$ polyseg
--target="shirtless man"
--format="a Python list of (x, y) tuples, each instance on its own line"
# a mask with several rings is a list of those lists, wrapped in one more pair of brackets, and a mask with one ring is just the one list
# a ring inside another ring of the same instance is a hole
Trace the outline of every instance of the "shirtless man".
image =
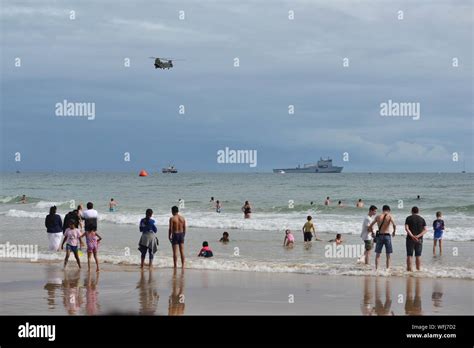
[(173, 206), (171, 209), (173, 216), (169, 220), (169, 239), (172, 245), (173, 255), (174, 268), (177, 268), (177, 260), (178, 246), (179, 250), (181, 259), (182, 268), (184, 268), (185, 261), (184, 250), (184, 239), (186, 231), (186, 223), (185, 218), (178, 214), (179, 210), (177, 206)]
[(330, 196), (326, 197), (326, 199), (324, 203), (325, 206), (329, 206), (330, 204), (330, 197), (328, 197)]
[[(376, 249), (375, 247), (376, 259), (375, 264), (377, 270), (379, 263), (381, 254), (383, 246), (385, 246), (386, 254), (386, 266), (388, 270), (390, 267), (390, 255), (393, 251), (392, 249), (391, 236), (394, 237), (396, 230), (396, 225), (393, 218), (390, 213), (391, 211), (389, 205), (384, 205), (382, 209), (382, 214), (378, 215), (373, 222), (369, 225), (369, 231), (373, 233), (373, 227), (376, 223), (378, 227), (378, 231), (375, 238), (376, 242)], [(393, 225), (393, 230), (392, 236), (389, 230), (390, 225)]]

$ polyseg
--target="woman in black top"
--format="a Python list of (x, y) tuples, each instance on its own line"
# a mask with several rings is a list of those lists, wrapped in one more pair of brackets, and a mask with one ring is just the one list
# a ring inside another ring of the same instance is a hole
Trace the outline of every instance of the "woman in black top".
[(59, 251), (62, 237), (63, 233), (62, 225), (62, 221), (60, 215), (56, 214), (57, 209), (55, 205), (50, 208), (50, 213), (46, 216), (45, 221), (45, 226), (47, 230), (49, 242), (49, 250), (54, 251)]

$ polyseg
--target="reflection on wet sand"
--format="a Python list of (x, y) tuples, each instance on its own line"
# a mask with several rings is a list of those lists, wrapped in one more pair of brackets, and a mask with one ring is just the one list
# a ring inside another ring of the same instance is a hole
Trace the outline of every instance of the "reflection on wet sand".
[(100, 306), (98, 300), (98, 294), (97, 287), (99, 283), (99, 278), (100, 272), (89, 272), (87, 273), (87, 277), (84, 281), (84, 286), (86, 289), (86, 307), (85, 307), (87, 315), (95, 315), (99, 314), (100, 310)]
[(172, 285), (172, 293), (169, 298), (169, 304), (168, 315), (184, 315), (185, 309), (184, 281), (184, 270), (180, 270), (178, 276), (178, 272), (175, 268), (173, 272)]
[[(422, 308), (421, 293), (420, 278), (407, 277), (406, 288), (405, 311), (405, 315), (422, 315)], [(415, 289), (413, 292), (413, 284), (415, 284)]]
[(77, 314), (83, 302), (82, 291), (79, 284), (80, 280), (80, 269), (70, 271), (66, 270), (64, 271), (63, 290), (63, 303), (66, 310), (68, 314), (73, 315)]
[(47, 291), (47, 297), (46, 297), (49, 309), (56, 309), (56, 291), (60, 292), (62, 285), (62, 281), (63, 271), (54, 265), (48, 264), (46, 268), (46, 283), (43, 288)]
[(439, 280), (435, 280), (433, 285), (432, 298), (433, 306), (435, 307), (435, 311), (436, 313), (437, 309), (442, 308), (442, 304), (443, 290), (442, 284)]
[[(381, 279), (378, 276), (375, 280), (375, 302), (374, 311), (378, 316), (394, 315), (394, 313), (391, 309), (392, 304), (390, 278)], [(384, 288), (385, 289), (384, 294), (384, 302), (382, 302), (382, 283), (386, 284)]]
[[(363, 296), (361, 304), (361, 311), (363, 315), (394, 315), (394, 311), (391, 309), (392, 305), (391, 288), (390, 279), (377, 277), (378, 278), (368, 277), (364, 277)], [(405, 298), (402, 294), (399, 295), (399, 299), (404, 299), (404, 309), (406, 315), (423, 315), (422, 311), (421, 288), (421, 278), (409, 277), (406, 280)], [(441, 299), (443, 295), (441, 284), (435, 281), (432, 296), (434, 307), (441, 307)], [(375, 292), (375, 296), (373, 299), (372, 282), (374, 282)], [(401, 300), (399, 303), (403, 303)]]
[[(148, 272), (143, 269), (140, 273), (140, 278), (137, 284), (136, 288), (139, 289), (139, 314), (144, 315), (154, 315), (157, 309), (159, 297), (157, 290), (156, 280), (153, 277), (153, 270), (149, 268)], [(148, 273), (148, 281), (145, 274)]]

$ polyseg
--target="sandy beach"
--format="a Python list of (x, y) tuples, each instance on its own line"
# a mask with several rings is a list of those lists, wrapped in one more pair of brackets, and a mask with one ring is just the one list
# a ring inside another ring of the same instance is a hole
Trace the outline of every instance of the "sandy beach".
[(10, 260), (0, 262), (1, 314), (6, 315), (100, 315), (120, 314), (141, 315), (375, 315), (473, 315), (473, 282), (469, 280), (449, 279), (429, 279), (420, 277), (346, 276), (323, 276), (300, 274), (201, 270), (189, 269), (173, 271), (169, 268), (155, 268), (151, 272), (146, 268), (142, 273), (136, 266), (104, 264), (99, 275), (84, 269), (80, 270), (72, 263), (65, 272), (60, 262), (21, 262)]

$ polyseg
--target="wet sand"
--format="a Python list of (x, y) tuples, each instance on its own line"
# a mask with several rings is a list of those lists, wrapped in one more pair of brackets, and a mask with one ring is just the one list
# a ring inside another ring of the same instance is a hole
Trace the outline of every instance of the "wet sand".
[(1, 261), (0, 266), (0, 312), (4, 315), (103, 315), (113, 314), (152, 315), (374, 315), (424, 315), (473, 314), (473, 281), (453, 279), (430, 279), (418, 277), (346, 276), (321, 276), (298, 274), (240, 272), (186, 269), (174, 271), (168, 268), (145, 269), (142, 273), (136, 266), (104, 264), (100, 273), (79, 270), (75, 264), (70, 264), (65, 272), (60, 263)]

